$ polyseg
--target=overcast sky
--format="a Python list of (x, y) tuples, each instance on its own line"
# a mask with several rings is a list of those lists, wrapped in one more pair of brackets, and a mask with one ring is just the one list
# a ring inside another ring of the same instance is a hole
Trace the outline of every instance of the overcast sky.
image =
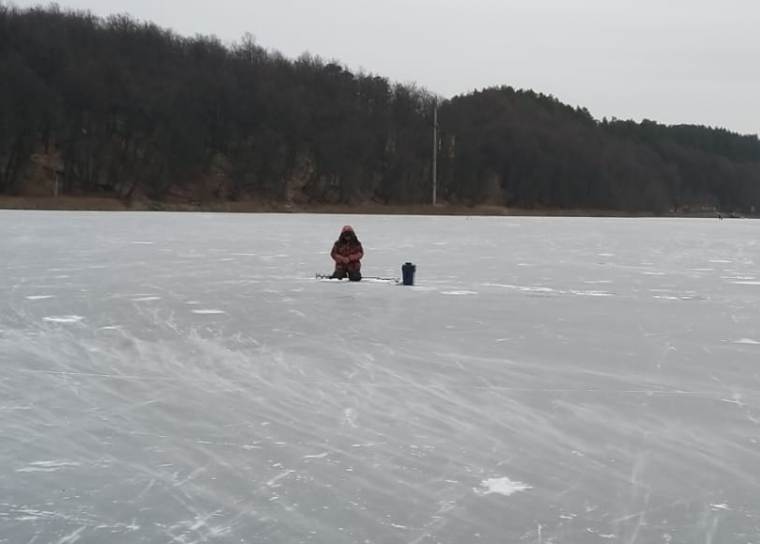
[[(667, 123), (695, 123), (723, 127), (743, 133), (760, 134), (760, 0), (214, 0), (60, 0), (60, 6), (91, 10), (98, 14), (125, 13), (169, 27), (182, 34), (212, 34), (230, 43), (249, 31), (260, 45), (294, 57), (306, 51), (406, 83), (413, 82), (447, 97), (487, 86), (505, 84), (552, 94), (564, 102), (588, 107), (596, 117), (648, 118)], [(37, 1), (14, 0), (16, 6), (36, 5)]]

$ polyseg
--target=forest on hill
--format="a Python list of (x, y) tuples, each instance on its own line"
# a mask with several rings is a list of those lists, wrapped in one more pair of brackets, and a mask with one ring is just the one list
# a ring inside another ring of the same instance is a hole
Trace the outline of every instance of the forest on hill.
[(690, 125), (668, 126), (652, 121), (597, 120), (586, 109), (568, 106), (551, 96), (506, 86), (481, 90), (446, 100), (418, 87), (394, 83), (378, 75), (350, 72), (343, 65), (306, 54), (293, 60), (261, 47), (248, 37), (230, 46), (211, 36), (182, 37), (166, 29), (122, 15), (106, 18), (52, 7), (27, 9), (0, 6), (0, 195), (104, 195), (133, 200), (206, 202), (251, 200), (308, 204), (350, 204), (409, 205), (431, 201), (433, 106), (439, 106), (438, 200), (454, 205), (490, 205), (537, 209), (585, 209), (662, 213), (714, 210), (754, 213), (760, 208), (760, 142), (756, 135), (741, 135), (722, 129)]

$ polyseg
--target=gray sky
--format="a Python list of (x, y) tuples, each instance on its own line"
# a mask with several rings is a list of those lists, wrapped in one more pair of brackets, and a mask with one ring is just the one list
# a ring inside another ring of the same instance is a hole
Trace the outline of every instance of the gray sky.
[[(447, 97), (491, 85), (506, 84), (552, 94), (568, 104), (587, 106), (596, 117), (648, 118), (667, 123), (695, 123), (723, 127), (743, 133), (760, 134), (760, 0), (215, 0), (60, 0), (60, 6), (87, 9), (99, 14), (128, 13), (185, 34), (213, 34), (226, 41), (238, 40), (246, 31), (254, 35), (258, 44), (294, 57), (306, 51), (403, 82), (414, 82)], [(35, 5), (37, 1), (15, 0), (17, 6)]]

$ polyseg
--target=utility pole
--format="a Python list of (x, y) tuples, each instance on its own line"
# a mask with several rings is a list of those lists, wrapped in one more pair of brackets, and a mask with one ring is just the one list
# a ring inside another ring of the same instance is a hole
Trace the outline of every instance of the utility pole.
[(433, 206), (437, 206), (437, 169), (438, 147), (438, 132), (439, 128), (438, 121), (438, 103), (436, 98), (434, 105), (433, 137), (433, 153), (432, 176), (432, 202)]

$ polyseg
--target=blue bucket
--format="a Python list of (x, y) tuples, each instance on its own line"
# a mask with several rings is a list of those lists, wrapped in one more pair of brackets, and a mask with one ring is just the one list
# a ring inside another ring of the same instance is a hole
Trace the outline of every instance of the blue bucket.
[(406, 262), (402, 267), (402, 271), (403, 285), (408, 286), (414, 286), (414, 278), (416, 270), (416, 266), (410, 262)]

